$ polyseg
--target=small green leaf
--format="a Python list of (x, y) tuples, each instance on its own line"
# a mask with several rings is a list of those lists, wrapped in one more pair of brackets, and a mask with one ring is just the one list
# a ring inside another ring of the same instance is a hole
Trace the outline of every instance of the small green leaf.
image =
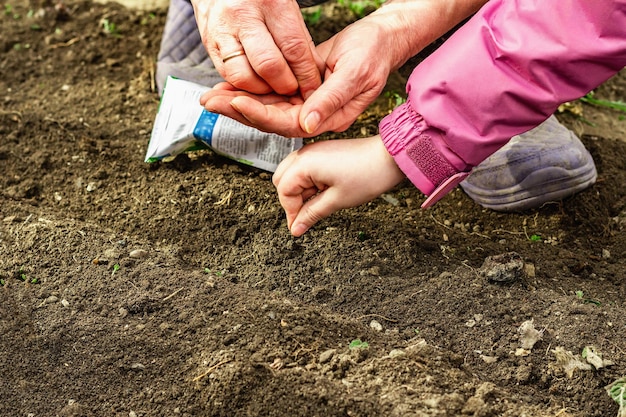
[(618, 379), (611, 384), (606, 388), (609, 395), (619, 406), (618, 417), (626, 417), (626, 376)]
[(354, 339), (349, 345), (349, 349), (365, 349), (369, 347), (369, 344), (366, 342), (364, 342), (359, 339)]
[(593, 93), (587, 93), (589, 94), (579, 99), (583, 102), (593, 105), (601, 107), (605, 107), (624, 112), (626, 112), (626, 103), (621, 101), (613, 101), (607, 100), (597, 99), (593, 97)]

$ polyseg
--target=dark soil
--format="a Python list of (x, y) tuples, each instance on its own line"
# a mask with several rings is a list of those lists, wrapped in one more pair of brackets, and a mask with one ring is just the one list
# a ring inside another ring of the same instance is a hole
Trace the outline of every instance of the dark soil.
[[(143, 160), (158, 104), (152, 76), (166, 11), (131, 11), (119, 5), (72, 1), (63, 6), (19, 0), (5, 4), (0, 23), (0, 416), (612, 416), (619, 410), (604, 388), (626, 373), (626, 127), (623, 112), (574, 102), (582, 116), (567, 110), (557, 116), (580, 135), (597, 162), (598, 184), (572, 198), (521, 214), (503, 214), (480, 208), (458, 188), (429, 211), (418, 208), (424, 197), (408, 183), (364, 206), (334, 214), (300, 238), (291, 238), (269, 174), (242, 166), (208, 152), (178, 156), (173, 162), (148, 165)], [(361, 136), (376, 132), (377, 121), (390, 109), (383, 98), (344, 135)], [(623, 72), (596, 90), (596, 98), (624, 100), (626, 76)], [(533, 347), (521, 350), (524, 341), (517, 329), (529, 319), (543, 334)], [(565, 372), (556, 357), (563, 349), (592, 369)], [(580, 356), (588, 345), (612, 363), (597, 369)], [(503, 281), (490, 280), (489, 272), (504, 265), (514, 272)], [(340, 23), (327, 16), (319, 23), (336, 28)], [(348, 347), (357, 338), (369, 347)], [(334, 17), (349, 13), (336, 7)]]

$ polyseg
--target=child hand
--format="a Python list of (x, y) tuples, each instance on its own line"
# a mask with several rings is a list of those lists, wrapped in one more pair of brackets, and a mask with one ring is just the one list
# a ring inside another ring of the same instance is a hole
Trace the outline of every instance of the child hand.
[(341, 209), (354, 207), (370, 201), (392, 188), (404, 179), (404, 175), (382, 143), (379, 135), (367, 138), (323, 141), (307, 145), (301, 149), (290, 154), (278, 167), (273, 177), (273, 182), (277, 189), (280, 202), (286, 213), (288, 227), (293, 235), (297, 237), (302, 235), (311, 227), (322, 219)]

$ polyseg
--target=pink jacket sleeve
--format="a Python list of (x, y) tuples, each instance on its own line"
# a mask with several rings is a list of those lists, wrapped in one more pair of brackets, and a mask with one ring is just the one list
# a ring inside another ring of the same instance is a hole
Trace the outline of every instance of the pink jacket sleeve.
[(408, 178), (428, 197), (423, 207), (432, 205), (467, 176), (469, 171), (506, 143), (511, 137), (529, 130), (538, 125), (552, 114), (561, 103), (581, 97), (626, 66), (626, 0), (491, 0), (441, 47), (414, 70), (407, 84), (408, 100), (380, 122), (380, 133), (387, 149)]

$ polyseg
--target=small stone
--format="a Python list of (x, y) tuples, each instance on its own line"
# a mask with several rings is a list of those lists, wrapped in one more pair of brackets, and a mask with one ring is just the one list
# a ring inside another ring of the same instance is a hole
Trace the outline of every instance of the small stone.
[(406, 354), (406, 352), (402, 349), (393, 349), (388, 353), (389, 358), (395, 358), (399, 357), (407, 355)]
[(534, 319), (530, 319), (522, 323), (518, 329), (518, 332), (520, 336), (521, 348), (527, 350), (531, 350), (538, 341), (542, 339), (545, 329), (541, 330), (535, 329), (534, 324)]
[(382, 193), (381, 198), (390, 204), (394, 206), (398, 206), (399, 204), (399, 200), (391, 195), (389, 194), (383, 194)]
[(379, 332), (383, 331), (383, 327), (378, 321), (374, 320), (373, 319), (370, 323), (370, 328), (374, 329), (374, 330)]
[(45, 303), (48, 304), (56, 303), (58, 301), (58, 297), (57, 297), (53, 295), (51, 296), (50, 296), (45, 299)]
[(130, 257), (133, 258), (139, 259), (144, 258), (148, 255), (148, 252), (146, 250), (140, 249), (134, 249), (136, 250), (132, 250), (129, 254)]
[(64, 306), (62, 307), (67, 307), (65, 308), (69, 307), (70, 303), (65, 299), (63, 299), (62, 298), (61, 303)]
[(511, 252), (503, 254), (487, 257), (479, 270), (479, 273), (490, 281), (495, 282), (510, 283), (521, 279), (524, 275), (524, 262), (521, 256), (515, 252)]
[(320, 364), (326, 363), (332, 359), (336, 353), (336, 349), (329, 349), (321, 353), (318, 360)]
[(536, 276), (536, 269), (534, 264), (528, 263), (524, 265), (524, 272), (528, 278), (535, 278)]
[(480, 357), (484, 362), (489, 364), (491, 363), (495, 363), (498, 359), (499, 358), (494, 356), (480, 355)]

